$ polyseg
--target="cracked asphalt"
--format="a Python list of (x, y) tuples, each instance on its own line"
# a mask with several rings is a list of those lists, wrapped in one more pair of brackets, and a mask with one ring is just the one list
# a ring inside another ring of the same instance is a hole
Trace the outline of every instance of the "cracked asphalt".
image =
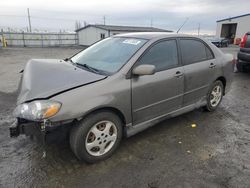
[[(103, 188), (118, 187), (154, 188), (177, 187), (206, 187), (210, 188), (223, 187), (242, 187), (246, 188), (250, 187), (250, 73), (235, 73), (231, 90), (224, 98), (218, 109), (212, 113), (205, 112), (200, 109), (162, 122), (155, 126), (128, 139), (123, 139), (122, 143), (117, 151), (110, 159), (91, 165), (79, 162), (72, 153), (66, 140), (48, 145), (46, 158), (42, 158), (42, 147), (37, 143), (24, 136), (13, 139), (9, 137), (8, 127), (13, 120), (12, 112), (15, 105), (17, 84), (20, 76), (19, 72), (30, 58), (64, 58), (72, 55), (80, 50), (72, 48), (7, 48), (0, 50), (0, 173), (0, 187), (99, 187)], [(226, 48), (222, 50), (226, 53), (237, 54), (237, 48)], [(195, 128), (190, 127), (194, 122), (198, 126)]]

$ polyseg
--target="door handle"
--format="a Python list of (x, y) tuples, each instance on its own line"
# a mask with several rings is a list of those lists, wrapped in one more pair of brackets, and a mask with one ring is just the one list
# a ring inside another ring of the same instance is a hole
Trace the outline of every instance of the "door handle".
[(211, 62), (209, 68), (213, 68), (216, 67), (216, 64), (212, 63)]
[(178, 70), (175, 74), (175, 78), (176, 76), (178, 78), (183, 76), (183, 73), (179, 71)]

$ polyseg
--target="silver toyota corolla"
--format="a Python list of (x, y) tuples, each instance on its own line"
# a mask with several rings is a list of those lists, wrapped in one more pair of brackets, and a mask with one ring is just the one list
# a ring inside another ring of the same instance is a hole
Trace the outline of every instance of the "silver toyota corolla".
[(19, 87), (19, 93), (17, 101), (17, 106), (14, 113), (17, 120), (10, 128), (10, 135), (14, 137), (21, 134), (38, 136), (45, 142), (49, 136), (59, 132), (63, 129), (69, 133), (70, 146), (78, 159), (93, 163), (110, 157), (119, 145), (123, 136), (129, 137), (167, 118), (173, 117), (201, 107), (211, 111), (215, 110), (230, 87), (232, 79), (232, 56), (223, 54), (219, 49), (210, 43), (198, 37), (164, 33), (132, 33), (128, 34), (118, 35), (103, 40), (82, 51), (70, 58), (64, 60), (52, 59), (33, 59), (28, 62), (23, 72)]

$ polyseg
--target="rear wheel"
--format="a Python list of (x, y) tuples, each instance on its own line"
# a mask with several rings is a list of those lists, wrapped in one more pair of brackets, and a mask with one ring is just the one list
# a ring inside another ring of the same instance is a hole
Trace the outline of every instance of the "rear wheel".
[(111, 156), (116, 149), (119, 145), (122, 137), (122, 123), (119, 117), (113, 113), (108, 111), (99, 111), (101, 112), (94, 113), (88, 116), (81, 121), (77, 123), (77, 124), (72, 130), (70, 136), (70, 143), (72, 151), (74, 152), (78, 159), (90, 163), (94, 163), (98, 161), (106, 159)]
[(223, 96), (224, 91), (224, 87), (223, 83), (219, 80), (218, 80), (214, 82), (211, 87), (207, 95), (207, 104), (205, 108), (209, 111), (213, 111), (217, 108), (221, 101)]

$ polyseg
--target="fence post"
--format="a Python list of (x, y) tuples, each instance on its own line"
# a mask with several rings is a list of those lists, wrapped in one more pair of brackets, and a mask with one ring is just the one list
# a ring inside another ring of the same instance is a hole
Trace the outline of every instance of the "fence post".
[(59, 47), (63, 46), (62, 45), (61, 36), (62, 34), (60, 29), (60, 31), (58, 36), (59, 42)]
[(41, 38), (42, 48), (44, 47), (43, 40), (43, 34), (41, 34)]
[(79, 45), (79, 34), (80, 33), (76, 32), (75, 37), (75, 44), (78, 45)]
[[(8, 28), (8, 34), (9, 38), (8, 36), (9, 42), (9, 44), (7, 43), (8, 46), (12, 46), (13, 44), (13, 40), (11, 38), (11, 31), (9, 27)], [(6, 36), (5, 38), (5, 43), (6, 41)], [(7, 34), (6, 35), (7, 37)]]
[(5, 45), (4, 44), (4, 40), (3, 29), (1, 29), (1, 41), (3, 48)]
[(24, 31), (22, 31), (23, 44), (24, 47), (26, 47), (25, 42)]

